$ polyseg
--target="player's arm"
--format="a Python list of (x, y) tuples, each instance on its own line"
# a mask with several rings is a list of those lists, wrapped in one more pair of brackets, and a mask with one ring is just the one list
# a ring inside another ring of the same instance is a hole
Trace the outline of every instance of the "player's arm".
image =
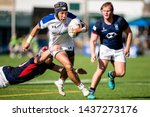
[(132, 40), (132, 32), (129, 26), (128, 26), (126, 30), (124, 31), (127, 35), (126, 46), (124, 50), (124, 53), (126, 57), (128, 57), (130, 53), (130, 47)]
[(40, 29), (39, 25), (36, 25), (32, 30), (29, 35), (26, 42), (23, 47), (23, 51), (25, 51), (30, 47), (30, 43), (35, 36), (39, 31), (41, 28)]
[[(81, 20), (75, 15), (69, 12), (68, 13), (68, 17), (72, 19), (72, 20), (75, 19), (77, 21), (76, 24), (79, 24), (79, 28), (75, 29), (74, 31), (74, 28), (72, 32), (75, 33), (83, 33), (87, 32), (88, 28), (88, 26)], [(80, 26), (81, 23), (81, 28)]]
[[(56, 64), (52, 62), (53, 63), (49, 64), (49, 69), (54, 71), (58, 73), (62, 73), (64, 68), (63, 66), (57, 65)], [(73, 69), (76, 73), (83, 74), (87, 74), (87, 71), (85, 69), (81, 68), (73, 68)]]
[(79, 26), (74, 29), (73, 28), (71, 32), (76, 33), (83, 33), (87, 32), (88, 28), (88, 26), (86, 25), (87, 24), (77, 18), (73, 19), (76, 25), (77, 24)]
[(88, 31), (88, 27), (86, 23), (82, 22), (81, 21), (82, 28), (81, 29), (83, 33), (87, 32)]
[(90, 45), (91, 55), (91, 61), (92, 63), (96, 61), (96, 56), (95, 52), (97, 40), (98, 39), (98, 35), (94, 33), (91, 33)]
[(73, 29), (76, 30), (73, 32), (79, 33), (83, 33), (87, 32), (88, 28), (88, 26), (83, 22), (81, 22), (81, 28), (80, 25), (78, 25), (79, 27), (77, 29)]

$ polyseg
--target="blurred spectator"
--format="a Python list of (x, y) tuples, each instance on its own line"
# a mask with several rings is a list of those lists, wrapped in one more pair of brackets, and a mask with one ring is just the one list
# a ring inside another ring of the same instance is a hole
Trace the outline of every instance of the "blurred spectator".
[(26, 35), (24, 35), (21, 37), (17, 37), (15, 33), (14, 35), (12, 35), (9, 45), (10, 57), (13, 58), (17, 57), (18, 58), (22, 58), (22, 56), (28, 56), (29, 58), (35, 56), (37, 53), (39, 49), (38, 46), (36, 37), (33, 41), (32, 40), (31, 47), (29, 49), (29, 51), (25, 52), (22, 51), (22, 46), (24, 43), (25, 41), (26, 43)]
[(139, 51), (138, 53), (139, 55), (143, 55), (144, 54), (146, 50), (150, 49), (149, 47), (150, 47), (149, 43), (150, 45), (149, 41), (150, 42), (149, 40), (148, 33), (147, 29), (146, 31), (145, 29), (141, 34), (137, 34), (133, 40), (133, 45), (137, 46)]
[(133, 45), (137, 47), (138, 49), (138, 55), (143, 55), (143, 47), (141, 42), (139, 38), (139, 34), (138, 36), (137, 34), (133, 40)]
[(10, 56), (11, 58), (15, 58), (15, 57), (19, 51), (19, 42), (17, 37), (16, 34), (13, 34), (11, 37), (9, 45)]
[(148, 42), (147, 44), (148, 38), (148, 31), (146, 30), (144, 30), (140, 36), (139, 34), (139, 38), (143, 47), (141, 48), (145, 49), (143, 50), (148, 49)]
[(20, 39), (22, 43), (21, 44), (21, 49), (20, 53), (22, 53), (22, 56), (28, 56), (30, 58), (36, 55), (37, 55), (37, 54), (39, 50), (38, 43), (37, 42), (37, 38), (36, 37), (32, 40), (31, 45), (28, 51), (24, 52), (23, 53), (22, 48), (24, 44), (26, 41), (26, 39), (28, 35), (25, 35), (20, 38)]

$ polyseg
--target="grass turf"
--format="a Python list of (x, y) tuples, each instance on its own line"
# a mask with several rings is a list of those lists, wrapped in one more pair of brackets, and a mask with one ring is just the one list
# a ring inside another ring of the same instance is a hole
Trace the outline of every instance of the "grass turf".
[[(149, 73), (150, 66), (149, 59), (150, 61), (150, 56), (140, 56), (142, 57), (134, 58), (128, 58), (127, 61), (127, 68), (126, 75), (122, 78), (116, 78), (116, 86), (115, 90), (112, 91), (108, 88), (107, 83), (108, 79), (106, 74), (108, 70), (112, 70), (112, 67), (110, 63), (108, 67), (102, 78), (102, 82), (100, 82), (98, 86), (95, 94), (97, 98), (97, 100), (149, 100), (150, 98), (150, 71)], [(57, 88), (55, 87), (53, 83), (49, 83), (50, 80), (55, 80), (59, 78), (59, 74), (52, 71), (47, 70), (43, 75), (36, 78), (24, 84), (13, 85), (3, 89), (0, 89), (0, 100), (87, 100), (73, 83), (66, 83), (65, 86), (65, 90), (67, 95), (64, 97), (58, 94)], [(82, 67), (86, 69), (88, 73), (87, 75), (80, 75), (81, 82), (82, 81), (89, 81), (85, 83), (86, 87), (90, 87), (90, 81), (94, 72), (95, 72), (96, 67), (96, 63), (92, 64), (90, 61), (90, 57), (80, 56), (82, 55), (77, 55), (76, 58), (75, 63), (75, 67)], [(15, 58), (16, 59), (12, 59), (7, 55), (0, 55), (0, 66), (7, 65), (16, 66), (28, 60), (29, 59), (25, 57), (21, 59)], [(41, 82), (46, 81), (46, 84)], [(58, 64), (57, 60), (55, 62)], [(66, 81), (70, 81), (69, 79)]]

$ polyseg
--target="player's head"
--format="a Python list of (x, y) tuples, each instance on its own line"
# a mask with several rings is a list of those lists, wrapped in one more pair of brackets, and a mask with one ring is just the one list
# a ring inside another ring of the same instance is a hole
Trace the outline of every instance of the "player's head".
[(54, 8), (56, 15), (59, 20), (65, 20), (67, 16), (68, 12), (68, 7), (66, 2), (57, 2), (54, 6)]
[(114, 8), (111, 2), (106, 2), (101, 6), (100, 10), (102, 11), (104, 7), (109, 7), (109, 8), (113, 13), (114, 9)]
[(114, 8), (111, 2), (107, 2), (103, 4), (100, 9), (104, 18), (108, 18), (113, 15)]

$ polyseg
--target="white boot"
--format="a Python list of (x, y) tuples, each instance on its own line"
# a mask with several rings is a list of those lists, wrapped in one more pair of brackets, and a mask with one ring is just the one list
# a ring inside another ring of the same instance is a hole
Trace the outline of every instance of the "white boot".
[(81, 82), (80, 85), (78, 87), (82, 92), (85, 97), (89, 95), (89, 90), (86, 88), (84, 86)]
[(63, 81), (60, 79), (54, 82), (54, 83), (57, 87), (60, 95), (65, 96), (66, 95), (64, 91), (64, 81)]

